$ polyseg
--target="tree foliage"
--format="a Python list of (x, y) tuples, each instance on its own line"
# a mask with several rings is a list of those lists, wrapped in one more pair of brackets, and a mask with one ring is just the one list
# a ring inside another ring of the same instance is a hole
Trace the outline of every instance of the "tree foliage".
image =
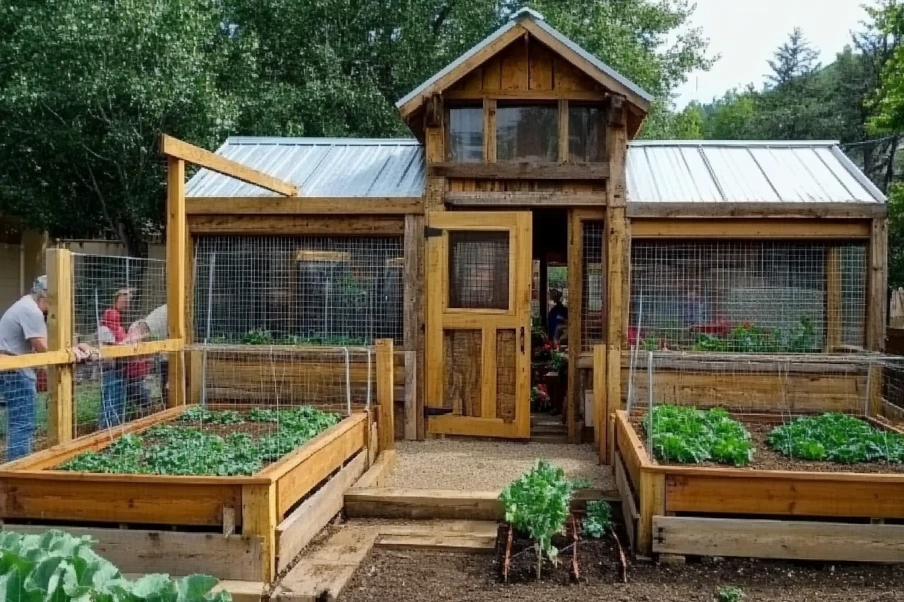
[(544, 13), (548, 21), (659, 98), (646, 129), (647, 135), (667, 132), (673, 118), (665, 108), (668, 97), (692, 69), (709, 67), (701, 31), (687, 26), (693, 6), (683, 0), (419, 0), (35, 0), (0, 4), (0, 169), (0, 214), (23, 217), (29, 225), (63, 236), (114, 235), (134, 254), (143, 253), (146, 234), (162, 229), (165, 178), (164, 164), (156, 152), (156, 137), (163, 131), (213, 149), (228, 135), (381, 136), (408, 135), (392, 104), (504, 22), (513, 12), (527, 5)]

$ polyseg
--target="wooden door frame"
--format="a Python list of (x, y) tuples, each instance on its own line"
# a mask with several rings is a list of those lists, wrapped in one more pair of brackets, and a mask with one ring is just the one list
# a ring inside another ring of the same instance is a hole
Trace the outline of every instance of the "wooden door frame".
[[(444, 399), (443, 332), (450, 329), (474, 329), (478, 327), (483, 331), (482, 358), (481, 365), (495, 365), (496, 334), (488, 344), (488, 321), (495, 322), (497, 331), (501, 328), (518, 330), (524, 328), (525, 350), (516, 354), (515, 421), (507, 423), (501, 418), (485, 418), (444, 415), (428, 417), (426, 432), (435, 435), (449, 434), (484, 437), (528, 438), (530, 434), (530, 358), (529, 349), (532, 263), (531, 243), (532, 213), (514, 211), (480, 212), (464, 212), (428, 211), (426, 216), (427, 240), (426, 256), (427, 294), (425, 362), (425, 408), (441, 408)], [(510, 247), (509, 310), (448, 309), (448, 231), (510, 232)], [(491, 415), (495, 414), (495, 406), (488, 408), (491, 401), (495, 404), (496, 372), (481, 370), (481, 408)], [(519, 345), (516, 333), (516, 350)]]

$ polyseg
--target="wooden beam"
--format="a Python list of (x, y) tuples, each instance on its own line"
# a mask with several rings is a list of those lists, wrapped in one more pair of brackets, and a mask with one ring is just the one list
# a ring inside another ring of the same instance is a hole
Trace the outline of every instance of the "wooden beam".
[(179, 339), (169, 339), (160, 341), (145, 342), (127, 345), (107, 346), (100, 347), (100, 356), (105, 359), (110, 359), (148, 355), (159, 353), (181, 351), (183, 348), (183, 341)]
[[(171, 339), (185, 340), (186, 336), (185, 311), (186, 301), (186, 267), (185, 263), (186, 251), (185, 160), (168, 156), (167, 209), (167, 240), (166, 249), (168, 321), (168, 334)], [(169, 392), (166, 403), (171, 407), (185, 404), (185, 373), (184, 359), (181, 354), (172, 354), (168, 363), (168, 373)]]
[(708, 556), (805, 560), (895, 563), (904, 562), (904, 525), (876, 525), (776, 520), (738, 519), (656, 516), (653, 521), (656, 536), (653, 541), (653, 552)]
[(606, 202), (605, 193), (580, 193), (568, 191), (508, 191), (504, 192), (448, 192), (445, 198), (447, 203), (452, 206), (469, 207), (494, 206), (515, 207), (554, 206), (558, 207), (579, 206), (592, 206), (596, 207), (605, 206)]
[(840, 246), (829, 246), (826, 251), (826, 264), (825, 268), (826, 286), (826, 351), (830, 353), (840, 347), (842, 343), (842, 303), (843, 299), (842, 282), (842, 259)]
[(503, 515), (498, 492), (426, 490), (394, 489), (364, 489), (352, 488), (346, 493), (345, 500), (346, 513), (349, 518), (397, 518), (420, 519), (500, 520)]
[[(48, 282), (49, 309), (47, 322), (48, 332), (48, 348), (57, 351), (67, 351), (72, 347), (73, 329), (73, 297), (71, 252), (63, 249), (48, 249), (45, 253)], [(73, 440), (73, 364), (58, 364), (48, 368), (48, 423), (47, 432), (49, 445), (61, 444)]]
[(189, 231), (194, 235), (271, 235), (275, 232), (286, 235), (345, 236), (361, 236), (374, 235), (401, 236), (404, 232), (404, 222), (401, 216), (390, 217), (376, 216), (347, 218), (340, 216), (327, 216), (309, 217), (282, 215), (276, 216), (244, 215), (240, 217), (227, 215), (191, 215), (187, 217)]
[[(76, 537), (87, 536), (96, 542), (92, 549), (114, 564), (122, 573), (164, 573), (173, 575), (210, 574), (222, 579), (239, 580), (252, 580), (259, 577), (262, 561), (260, 539), (255, 537), (203, 533), (66, 526), (65, 531)], [(4, 523), (2, 529), (25, 534), (42, 534), (47, 532), (48, 526)]]
[(608, 412), (621, 408), (622, 402), (621, 377), (621, 348), (627, 343), (626, 318), (629, 301), (626, 297), (625, 285), (629, 238), (626, 214), (626, 172), (627, 132), (625, 126), (616, 124), (607, 126), (607, 155), (612, 171), (612, 177), (606, 186), (607, 200), (605, 228), (606, 246), (604, 253), (606, 268), (606, 341), (607, 345), (606, 374), (607, 395), (606, 402)]
[(261, 538), (261, 555), (263, 559), (259, 577), (261, 581), (269, 583), (276, 575), (276, 552), (277, 502), (276, 483), (266, 485), (242, 487), (242, 501), (243, 535)]
[(419, 197), (262, 197), (192, 197), (187, 199), (186, 212), (190, 215), (337, 215), (397, 215), (422, 214), (424, 210), (424, 199)]
[(640, 238), (705, 238), (800, 239), (865, 239), (870, 237), (870, 222), (866, 220), (851, 221), (834, 220), (750, 219), (633, 219), (631, 223), (631, 237), (635, 239)]
[(605, 91), (553, 89), (554, 90), (496, 90), (492, 91), (478, 90), (447, 90), (442, 94), (446, 100), (464, 100), (479, 101), (484, 99), (501, 100), (534, 101), (555, 101), (566, 99), (573, 101), (602, 102), (606, 97)]
[(538, 180), (604, 180), (610, 177), (610, 167), (608, 163), (594, 163), (561, 165), (557, 163), (539, 162), (464, 163), (451, 162), (428, 164), (428, 175), (449, 178), (482, 179), (515, 179)]
[(598, 453), (601, 464), (610, 464), (611, 460), (608, 456), (609, 443), (608, 438), (608, 426), (609, 416), (607, 412), (606, 367), (606, 345), (596, 345), (593, 350), (593, 390), (594, 410), (593, 421), (595, 441), (598, 447)]
[(883, 203), (828, 203), (800, 202), (794, 203), (752, 202), (648, 202), (628, 201), (628, 218), (760, 218), (824, 218), (847, 219), (887, 217), (887, 205)]
[(179, 159), (206, 168), (210, 170), (285, 196), (296, 196), (299, 192), (297, 187), (293, 185), (259, 171), (206, 150), (169, 136), (162, 133), (160, 141), (160, 152), (172, 159)]
[(27, 368), (35, 368), (53, 365), (71, 363), (74, 361), (74, 357), (70, 350), (64, 350), (62, 351), (52, 351), (40, 353), (33, 353), (15, 356), (4, 355), (0, 355), (0, 371), (13, 370), (17, 370)]
[(379, 407), (378, 412), (379, 451), (391, 450), (395, 448), (394, 419), (394, 385), (393, 343), (391, 339), (381, 339), (376, 341), (376, 394)]
[(887, 302), (888, 246), (888, 224), (886, 219), (873, 219), (870, 228), (870, 237), (868, 289), (868, 300), (866, 346), (868, 350), (885, 350), (885, 337)]
[(560, 99), (558, 102), (558, 157), (559, 163), (568, 163), (570, 159), (569, 154), (570, 147), (569, 142), (569, 101), (566, 99)]
[(484, 99), (483, 103), (484, 125), (483, 138), (484, 136), (484, 161), (488, 164), (493, 164), (497, 162), (497, 104), (496, 100), (490, 99)]
[(564, 412), (569, 443), (578, 443), (577, 423), (575, 415), (579, 401), (578, 383), (580, 376), (577, 366), (582, 344), (583, 266), (583, 224), (576, 212), (569, 210), (567, 234), (568, 238), (567, 273), (569, 316), (567, 325), (569, 342), (568, 351), (567, 382)]

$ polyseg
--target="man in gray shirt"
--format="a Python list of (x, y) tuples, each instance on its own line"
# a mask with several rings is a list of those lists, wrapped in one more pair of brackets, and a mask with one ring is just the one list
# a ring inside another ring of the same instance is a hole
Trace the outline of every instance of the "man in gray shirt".
[[(44, 275), (35, 280), (31, 293), (23, 297), (9, 308), (0, 318), (0, 354), (16, 356), (34, 352), (47, 352), (47, 330), (44, 315), (48, 308), (47, 279)], [(6, 403), (7, 439), (6, 460), (10, 461), (28, 455), (31, 451), (35, 429), (37, 388), (35, 370), (30, 368), (0, 372), (0, 394)], [(91, 349), (85, 345), (80, 345), (72, 350), (78, 361), (90, 357)]]

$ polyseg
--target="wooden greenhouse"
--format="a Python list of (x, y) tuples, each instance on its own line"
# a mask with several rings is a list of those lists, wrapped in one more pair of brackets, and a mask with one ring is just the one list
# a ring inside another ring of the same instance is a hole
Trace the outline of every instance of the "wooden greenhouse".
[[(242, 479), (144, 477), (142, 492), (131, 491), (108, 513), (66, 514), (86, 499), (123, 491), (122, 477), (53, 471), (63, 455), (109, 444), (101, 437), (68, 441), (64, 394), (51, 395), (51, 413), (63, 421), (54, 447), (0, 470), (0, 520), (44, 520), (181, 525), (188, 530), (223, 528), (230, 558), (253, 556), (239, 577), (270, 581), (312, 535), (291, 530), (300, 508), (313, 513), (309, 495), (337, 470), (351, 484), (395, 439), (418, 440), (446, 436), (530, 440), (536, 333), (547, 332), (562, 342), (563, 429), (570, 443), (594, 442), (601, 461), (613, 467), (632, 544), (638, 555), (658, 553), (781, 556), (817, 531), (822, 545), (789, 557), (839, 559), (903, 560), (900, 526), (882, 523), (904, 520), (904, 474), (828, 476), (815, 472), (757, 471), (743, 480), (741, 502), (724, 493), (735, 476), (658, 466), (631, 422), (658, 403), (716, 406), (765, 422), (784, 416), (833, 411), (857, 414), (888, 429), (901, 418), (885, 358), (887, 201), (834, 142), (635, 141), (653, 101), (649, 94), (559, 33), (533, 11), (525, 10), (397, 103), (412, 139), (231, 137), (214, 153), (165, 136), (160, 147), (169, 160), (167, 270), (169, 337), (127, 353), (171, 353), (168, 402), (173, 416), (194, 404), (272, 404), (276, 400), (332, 400), (347, 416), (337, 427), (259, 473)], [(569, 312), (565, 332), (549, 332), (551, 266), (555, 265)], [(749, 550), (706, 535), (734, 530), (761, 534), (771, 542)], [(189, 508), (184, 517), (135, 515), (135, 498), (147, 513), (155, 506)], [(47, 362), (71, 380), (72, 358), (60, 348)], [(832, 502), (843, 481), (856, 484), (858, 504)], [(54, 504), (40, 500), (59, 481), (68, 481), (73, 492)], [(847, 552), (840, 546), (856, 521), (863, 530)], [(282, 346), (280, 352), (247, 351), (250, 342)], [(202, 167), (186, 183), (185, 163)]]

